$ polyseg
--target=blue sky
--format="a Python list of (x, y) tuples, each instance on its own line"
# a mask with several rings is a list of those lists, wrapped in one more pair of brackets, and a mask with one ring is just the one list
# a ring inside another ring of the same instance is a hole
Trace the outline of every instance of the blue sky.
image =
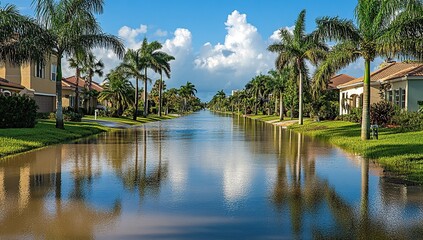
[[(97, 17), (105, 32), (116, 35), (123, 39), (128, 48), (137, 48), (143, 37), (147, 37), (149, 41), (157, 40), (163, 43), (164, 50), (175, 56), (176, 60), (172, 64), (172, 77), (167, 82), (168, 87), (177, 87), (188, 81), (193, 82), (199, 91), (198, 95), (204, 100), (209, 100), (215, 92), (222, 89), (229, 94), (232, 89), (240, 89), (256, 74), (261, 72), (266, 73), (273, 65), (275, 56), (267, 51), (266, 47), (275, 41), (275, 31), (281, 28), (292, 27), (300, 11), (306, 9), (307, 32), (313, 31), (315, 24), (315, 19), (324, 16), (339, 16), (343, 18), (353, 19), (356, 1), (350, 0), (335, 1), (331, 0), (299, 0), (295, 1), (281, 0), (211, 0), (207, 1), (193, 0), (156, 0), (152, 1), (124, 0), (117, 1), (105, 0), (105, 12)], [(106, 72), (117, 65), (119, 61), (111, 52), (97, 49), (93, 52), (106, 63)], [(33, 15), (32, 0), (1, 1), (2, 5), (9, 3), (17, 5), (23, 14)], [(359, 61), (341, 71), (356, 77), (362, 76), (363, 63)], [(64, 73), (69, 75), (73, 74), (73, 70), (64, 68)], [(375, 66), (381, 62), (379, 58), (374, 65)]]

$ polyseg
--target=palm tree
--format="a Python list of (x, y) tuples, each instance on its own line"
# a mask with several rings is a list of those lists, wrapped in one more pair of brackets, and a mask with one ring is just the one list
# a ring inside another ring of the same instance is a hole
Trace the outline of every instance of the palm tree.
[(299, 79), (299, 124), (303, 125), (303, 86), (304, 76), (308, 75), (306, 64), (306, 60), (310, 62), (314, 65), (317, 65), (319, 61), (323, 58), (328, 48), (324, 43), (317, 38), (314, 37), (314, 34), (305, 34), (305, 18), (306, 12), (304, 9), (299, 15), (296, 21), (293, 33), (291, 33), (286, 29), (281, 29), (280, 32), (281, 42), (270, 45), (268, 48), (271, 52), (275, 52), (279, 54), (276, 61), (276, 67), (280, 70), (286, 66), (294, 68)]
[(224, 91), (223, 92), (223, 88), (222, 90), (218, 91), (215, 96), (218, 104), (219, 111), (222, 111), (222, 103), (224, 103), (224, 99), (226, 99), (226, 95)]
[(265, 76), (261, 74), (252, 79), (246, 86), (246, 89), (250, 91), (254, 97), (254, 114), (257, 115), (258, 111), (258, 104), (262, 102), (263, 95), (266, 87), (265, 81), (269, 79)]
[(195, 85), (188, 81), (186, 84), (186, 85), (181, 86), (179, 90), (179, 94), (184, 100), (184, 104), (183, 111), (186, 111), (187, 109), (187, 98), (189, 98), (193, 96), (197, 93), (197, 88), (196, 90)]
[(380, 56), (391, 57), (395, 56), (410, 57), (422, 57), (422, 47), (423, 22), (422, 13), (423, 9), (421, 1), (415, 0), (359, 0), (355, 10), (355, 14), (357, 26), (350, 20), (333, 17), (324, 17), (316, 21), (318, 26), (318, 34), (325, 39), (337, 41), (338, 45), (334, 46), (326, 60), (321, 66), (318, 71), (315, 79), (316, 83), (315, 86), (324, 86), (331, 75), (363, 56), (364, 60), (363, 101), (361, 137), (364, 141), (370, 138), (370, 64), (376, 57)]
[(136, 50), (128, 49), (126, 53), (125, 54), (123, 63), (119, 66), (119, 69), (123, 72), (129, 77), (135, 78), (135, 96), (134, 107), (133, 120), (136, 120), (138, 115), (138, 111), (139, 91), (139, 79), (144, 79), (144, 74), (142, 73), (144, 69), (143, 70), (144, 66), (142, 63), (141, 55), (140, 53), (140, 49)]
[(45, 58), (45, 54), (51, 51), (50, 47), (51, 45), (51, 36), (44, 31), (34, 20), (28, 17), (20, 15), (15, 5), (5, 5), (5, 7), (0, 7), (0, 61), (12, 64), (19, 64), (30, 61), (37, 61)]
[(129, 106), (133, 104), (133, 98), (130, 96), (135, 93), (133, 92), (134, 88), (129, 80), (125, 76), (121, 71), (117, 70), (113, 70), (108, 74), (107, 74), (106, 78), (103, 83), (104, 90), (100, 93), (99, 98), (100, 102), (106, 100), (111, 103), (112, 107), (116, 108), (118, 116), (121, 116), (124, 110)]
[(57, 102), (56, 123), (57, 128), (64, 128), (62, 106), (62, 87), (61, 83), (62, 75), (62, 57), (65, 55), (72, 55), (76, 50), (81, 48), (87, 50), (97, 47), (111, 48), (121, 58), (124, 52), (124, 46), (117, 37), (103, 33), (96, 19), (95, 14), (101, 14), (103, 10), (103, 1), (99, 0), (62, 0), (58, 1), (50, 0), (34, 0), (35, 10), (39, 23), (53, 40), (53, 44), (49, 46), (52, 50), (57, 59), (57, 68), (56, 91)]
[[(89, 91), (91, 91), (92, 79), (95, 75), (102, 77), (103, 75), (104, 64), (101, 59), (97, 61), (97, 60), (94, 55), (90, 52), (86, 55), (86, 57), (82, 63), (83, 65), (82, 72), (86, 74), (85, 78), (84, 76), (85, 82), (85, 88)], [(88, 108), (86, 109), (89, 114), (92, 114), (91, 103), (92, 99), (92, 95), (87, 95), (89, 96), (86, 96), (87, 101), (86, 106), (88, 106)]]
[(284, 68), (280, 71), (277, 71), (273, 70), (269, 71), (269, 76), (271, 77), (271, 81), (272, 91), (275, 96), (279, 96), (279, 117), (281, 121), (283, 120), (284, 116), (284, 101), (283, 103), (285, 89), (289, 78), (290, 70), (289, 68)]
[(176, 60), (175, 59), (174, 57), (163, 52), (159, 52), (158, 55), (158, 68), (157, 70), (160, 75), (159, 86), (159, 106), (158, 111), (160, 118), (162, 115), (162, 101), (163, 81), (163, 71), (168, 79), (169, 77), (170, 79), (170, 71), (171, 71), (169, 62), (172, 60)]
[(74, 111), (77, 112), (78, 112), (79, 104), (79, 81), (81, 73), (81, 70), (83, 66), (83, 63), (86, 57), (86, 53), (81, 50), (79, 50), (74, 53), (72, 58), (68, 59), (70, 67), (75, 69), (76, 84), (75, 91), (75, 102)]
[(144, 117), (148, 117), (148, 104), (147, 85), (148, 77), (147, 75), (148, 69), (152, 69), (153, 71), (168, 74), (170, 71), (170, 66), (168, 62), (174, 58), (169, 55), (159, 50), (163, 47), (159, 42), (155, 41), (148, 43), (147, 38), (144, 38), (143, 42), (140, 49), (138, 50), (141, 59), (141, 63), (144, 69), (144, 113)]

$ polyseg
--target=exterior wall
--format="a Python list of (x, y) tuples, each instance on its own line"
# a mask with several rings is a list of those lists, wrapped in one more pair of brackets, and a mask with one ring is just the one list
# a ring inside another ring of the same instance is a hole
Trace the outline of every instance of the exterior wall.
[[(363, 93), (363, 88), (362, 86), (359, 86), (355, 87), (340, 89), (339, 100), (340, 103), (339, 112), (340, 115), (349, 114), (351, 109), (358, 107), (359, 107), (361, 100), (362, 102), (361, 97)], [(372, 104), (381, 101), (381, 99), (379, 93), (379, 88), (376, 84), (376, 86), (371, 86), (370, 89), (370, 104)], [(344, 93), (348, 95), (348, 99), (347, 100), (343, 100)], [(343, 107), (342, 103), (346, 104)]]
[(418, 106), (417, 101), (423, 101), (423, 80), (421, 79), (419, 80), (408, 80), (408, 84), (407, 95), (408, 95), (407, 100), (408, 103), (407, 108), (408, 111), (417, 111), (419, 108), (419, 104)]
[(35, 66), (35, 64), (31, 64), (31, 66), (24, 66), (26, 67), (22, 71), (25, 75), (22, 76), (23, 79), (29, 79), (30, 83), (30, 88), (35, 90), (35, 91), (39, 93), (50, 94), (55, 94), (56, 84), (56, 82), (51, 80), (51, 72), (52, 74), (51, 64), (57, 64), (57, 59), (54, 55), (46, 60), (45, 69), (45, 73), (44, 78), (42, 78), (36, 77)]
[(8, 63), (6, 63), (3, 68), (4, 68), (3, 73), (4, 71), (4, 76), (1, 76), (4, 78), (12, 82), (19, 84), (21, 84), (21, 75), (20, 68), (19, 66), (15, 66)]
[(62, 106), (65, 107), (70, 107), (70, 97), (73, 96), (74, 98), (75, 94), (75, 91), (73, 90), (67, 89), (63, 89), (62, 94), (63, 98), (62, 96)]

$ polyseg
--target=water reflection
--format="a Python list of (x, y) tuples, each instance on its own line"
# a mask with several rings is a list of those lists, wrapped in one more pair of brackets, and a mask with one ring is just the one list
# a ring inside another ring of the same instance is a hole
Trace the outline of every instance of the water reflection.
[(365, 238), (386, 239), (419, 238), (423, 232), (423, 189), (419, 186), (407, 185), (390, 177), (375, 163), (343, 152), (323, 142), (267, 124), (237, 116), (218, 115), (204, 112), (170, 121), (148, 124), (138, 128), (115, 131), (69, 144), (58, 145), (8, 159), (0, 163), (0, 238), (85, 239), (105, 238), (114, 239), (164, 238), (169, 239), (214, 239), (241, 238), (258, 239), (281, 238), (312, 239), (343, 238)]

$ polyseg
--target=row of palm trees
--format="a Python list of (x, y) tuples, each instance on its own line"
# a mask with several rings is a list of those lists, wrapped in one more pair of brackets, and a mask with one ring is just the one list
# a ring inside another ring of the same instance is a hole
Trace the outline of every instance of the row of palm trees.
[[(148, 95), (146, 102), (143, 97), (142, 104), (147, 107), (147, 115), (150, 111), (150, 105), (158, 106), (157, 113), (161, 116), (162, 111), (166, 114), (173, 112), (174, 113), (184, 113), (190, 111), (196, 111), (202, 108), (201, 101), (196, 95), (197, 91), (194, 84), (188, 82), (180, 87), (179, 89), (176, 88), (166, 89), (166, 85), (162, 78), (156, 80), (149, 94), (146, 94), (145, 88), (140, 88), (137, 92), (142, 92), (144, 96)], [(104, 90), (99, 94), (99, 100), (108, 102), (111, 115), (116, 116), (122, 116), (128, 109), (135, 116), (135, 111), (139, 105), (140, 93), (136, 98), (136, 87), (134, 87), (130, 80), (129, 74), (125, 73), (123, 68), (117, 67), (108, 74), (103, 82), (103, 86)]]
[(97, 47), (111, 49), (119, 58), (123, 57), (125, 50), (123, 43), (115, 36), (104, 33), (97, 21), (96, 14), (101, 14), (103, 10), (104, 1), (100, 0), (62, 0), (58, 1), (48, 0), (34, 0), (33, 5), (35, 7), (36, 19), (20, 15), (15, 6), (11, 5), (7, 5), (0, 9), (0, 36), (1, 34), (0, 53), (1, 61), (7, 61), (12, 64), (19, 64), (30, 61), (39, 61), (51, 56), (57, 57), (56, 93), (57, 99), (56, 128), (64, 128), (62, 105), (62, 87), (61, 83), (62, 75), (62, 60), (64, 56), (69, 56), (77, 59), (78, 52), (87, 52)]
[[(316, 99), (327, 87), (329, 79), (337, 72), (360, 58), (364, 58), (363, 99), (363, 109), (361, 137), (364, 141), (370, 138), (370, 64), (376, 57), (393, 58), (399, 58), (422, 59), (423, 55), (423, 4), (421, 0), (359, 0), (355, 9), (355, 22), (351, 20), (337, 17), (323, 17), (316, 20), (317, 27), (312, 33), (306, 34), (305, 29), (305, 21), (306, 11), (304, 10), (300, 13), (295, 25), (293, 32), (283, 28), (279, 32), (280, 41), (269, 46), (268, 50), (278, 54), (275, 65), (277, 70), (281, 74), (286, 71), (293, 72), (298, 84), (298, 100), (299, 124), (303, 124), (304, 85), (310, 84), (310, 91)], [(318, 68), (310, 79), (307, 63), (313, 65)], [(325, 41), (331, 41), (336, 44), (330, 48)], [(253, 96), (259, 96), (263, 92), (255, 92)], [(258, 85), (253, 88), (258, 90)], [(253, 85), (258, 83), (252, 82)]]

